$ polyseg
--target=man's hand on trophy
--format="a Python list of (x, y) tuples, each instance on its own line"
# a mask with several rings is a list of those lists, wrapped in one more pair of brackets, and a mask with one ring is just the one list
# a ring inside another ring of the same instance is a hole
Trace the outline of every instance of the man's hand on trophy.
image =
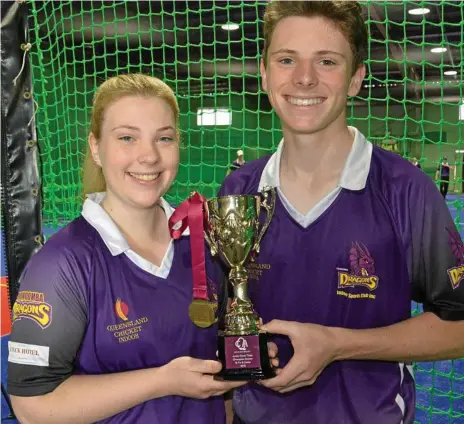
[(188, 357), (181, 357), (173, 360), (164, 366), (160, 368), (160, 372), (165, 373), (168, 390), (168, 394), (201, 399), (205, 399), (214, 396), (218, 396), (233, 389), (247, 384), (247, 381), (224, 381), (214, 379), (214, 375), (218, 373), (221, 369), (221, 363), (213, 360), (204, 360)]
[(294, 351), (294, 355), (284, 368), (276, 370), (277, 376), (273, 378), (261, 381), (258, 383), (264, 386), (281, 393), (289, 392), (304, 386), (312, 385), (316, 380), (325, 367), (335, 359), (337, 351), (337, 345), (336, 340), (331, 328), (313, 324), (306, 324), (295, 322), (276, 320), (272, 320), (261, 328), (269, 333), (284, 335), (288, 336), (293, 346)]

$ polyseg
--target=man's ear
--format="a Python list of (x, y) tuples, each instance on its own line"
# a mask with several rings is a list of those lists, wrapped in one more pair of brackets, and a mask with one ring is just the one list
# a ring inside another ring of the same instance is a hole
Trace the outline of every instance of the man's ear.
[(98, 144), (98, 142), (96, 138), (92, 132), (89, 134), (88, 141), (89, 147), (94, 161), (97, 165), (101, 167), (101, 163), (99, 155)]
[(263, 91), (267, 92), (267, 77), (265, 65), (263, 59), (261, 59), (260, 64), (260, 71), (262, 83), (262, 87)]
[(348, 91), (348, 96), (352, 97), (356, 96), (359, 92), (361, 88), (361, 86), (366, 74), (366, 69), (364, 64), (363, 64), (358, 67), (358, 68), (355, 73), (351, 78), (350, 85)]

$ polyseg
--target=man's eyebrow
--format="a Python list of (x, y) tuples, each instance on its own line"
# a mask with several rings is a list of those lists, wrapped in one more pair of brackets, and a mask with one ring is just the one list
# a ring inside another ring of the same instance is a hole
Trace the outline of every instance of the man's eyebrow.
[[(298, 55), (298, 52), (294, 50), (290, 49), (280, 49), (273, 52), (272, 51), (271, 56), (277, 55), (279, 54), (283, 54)], [(328, 50), (321, 50), (314, 53), (317, 55), (322, 56), (320, 55), (333, 54), (339, 56), (345, 59), (346, 59), (346, 56), (342, 53), (334, 51)]]
[(315, 53), (319, 55), (334, 54), (340, 56), (346, 59), (346, 56), (342, 53), (334, 51), (328, 50), (320, 50), (322, 51), (318, 51)]
[(298, 54), (297, 51), (290, 49), (280, 49), (276, 51), (271, 53), (271, 57), (272, 56), (279, 54), (285, 53), (286, 54)]

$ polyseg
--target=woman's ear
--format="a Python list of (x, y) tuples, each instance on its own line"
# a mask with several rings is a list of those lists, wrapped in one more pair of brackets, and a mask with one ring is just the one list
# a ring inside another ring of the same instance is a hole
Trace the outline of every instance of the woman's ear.
[(96, 138), (92, 132), (89, 134), (88, 141), (89, 146), (92, 156), (93, 160), (97, 165), (101, 167), (101, 163), (99, 155), (98, 144), (98, 142)]

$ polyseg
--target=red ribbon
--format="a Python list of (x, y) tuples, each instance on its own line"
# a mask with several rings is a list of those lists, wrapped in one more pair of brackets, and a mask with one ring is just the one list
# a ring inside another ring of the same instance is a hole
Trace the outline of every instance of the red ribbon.
[[(204, 239), (204, 228), (208, 225), (206, 205), (206, 199), (198, 193), (195, 192), (192, 196), (179, 205), (170, 218), (168, 224), (172, 239), (179, 239), (188, 226), (190, 230), (190, 240), (193, 276), (193, 295), (194, 299), (198, 299), (209, 300), (206, 277), (205, 262)], [(181, 221), (181, 226), (177, 229), (172, 228)]]

